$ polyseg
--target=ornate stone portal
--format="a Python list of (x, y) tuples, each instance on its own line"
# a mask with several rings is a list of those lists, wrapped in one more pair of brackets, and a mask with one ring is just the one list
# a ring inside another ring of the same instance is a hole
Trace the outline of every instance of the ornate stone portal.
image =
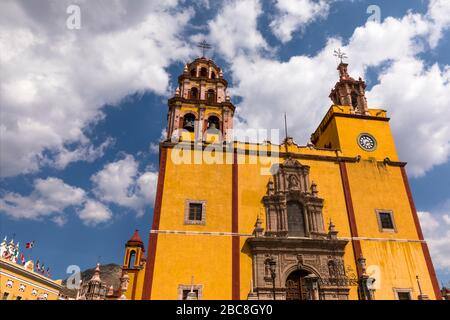
[(348, 299), (349, 287), (349, 280), (344, 267), (343, 256), (347, 240), (337, 240), (337, 234), (331, 221), (328, 232), (325, 232), (322, 211), (324, 200), (318, 197), (317, 184), (309, 182), (309, 167), (301, 165), (296, 159), (288, 158), (279, 168), (267, 185), (267, 194), (262, 199), (266, 213), (266, 232), (262, 227), (262, 223), (259, 217), (255, 225), (254, 237), (247, 240), (252, 254), (253, 264), (253, 287), (248, 299), (289, 299), (293, 300)]

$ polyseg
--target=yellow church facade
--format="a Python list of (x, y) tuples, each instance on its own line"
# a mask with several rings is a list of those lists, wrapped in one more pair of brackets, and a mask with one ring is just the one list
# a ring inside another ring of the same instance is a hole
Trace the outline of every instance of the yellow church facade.
[(167, 140), (160, 143), (160, 165), (153, 219), (146, 258), (142, 261), (144, 247), (135, 236), (127, 243), (123, 266), (131, 278), (127, 295), (128, 299), (258, 299), (297, 300), (340, 299), (345, 300), (440, 299), (440, 292), (427, 244), (423, 236), (409, 186), (404, 163), (398, 158), (386, 110), (369, 108), (365, 95), (365, 82), (349, 76), (345, 62), (338, 65), (339, 79), (330, 95), (333, 103), (306, 146), (299, 146), (288, 136), (280, 146), (268, 141), (257, 143), (234, 141), (232, 131), (235, 108), (227, 94), (227, 83), (220, 68), (212, 60), (201, 57), (186, 65), (178, 80), (179, 84), (174, 97), (169, 100)]

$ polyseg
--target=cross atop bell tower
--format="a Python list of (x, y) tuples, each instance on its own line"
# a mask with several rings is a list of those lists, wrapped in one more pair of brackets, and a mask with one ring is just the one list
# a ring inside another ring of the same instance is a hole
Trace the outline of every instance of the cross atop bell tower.
[(205, 54), (206, 50), (211, 49), (211, 45), (204, 40), (200, 42), (199, 42), (197, 46), (202, 49), (202, 57), (205, 57)]

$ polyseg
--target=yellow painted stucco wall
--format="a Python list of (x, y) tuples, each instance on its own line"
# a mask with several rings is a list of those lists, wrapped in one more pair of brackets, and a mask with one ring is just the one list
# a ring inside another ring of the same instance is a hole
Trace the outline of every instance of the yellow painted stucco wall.
[[(169, 149), (164, 185), (161, 213), (162, 211), (159, 230), (231, 232), (231, 165), (227, 164), (211, 165), (176, 165), (171, 161), (172, 153)], [(156, 261), (153, 280), (152, 299), (178, 299), (178, 285), (190, 285), (193, 275), (195, 283), (203, 284), (203, 299), (231, 299), (231, 240), (229, 236), (158, 234)], [(185, 203), (187, 199), (207, 201), (206, 208), (206, 225), (184, 225)], [(196, 156), (202, 153), (195, 152)]]

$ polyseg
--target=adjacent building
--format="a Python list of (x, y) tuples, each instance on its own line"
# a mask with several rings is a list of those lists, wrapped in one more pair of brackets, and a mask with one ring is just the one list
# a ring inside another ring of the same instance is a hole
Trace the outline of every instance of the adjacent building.
[(59, 299), (59, 295), (61, 288), (61, 280), (53, 280), (44, 275), (40, 271), (35, 269), (34, 261), (29, 260), (23, 265), (18, 263), (19, 251), (19, 244), (14, 244), (13, 240), (7, 242), (6, 237), (0, 245), (0, 295), (2, 300), (55, 300)]

